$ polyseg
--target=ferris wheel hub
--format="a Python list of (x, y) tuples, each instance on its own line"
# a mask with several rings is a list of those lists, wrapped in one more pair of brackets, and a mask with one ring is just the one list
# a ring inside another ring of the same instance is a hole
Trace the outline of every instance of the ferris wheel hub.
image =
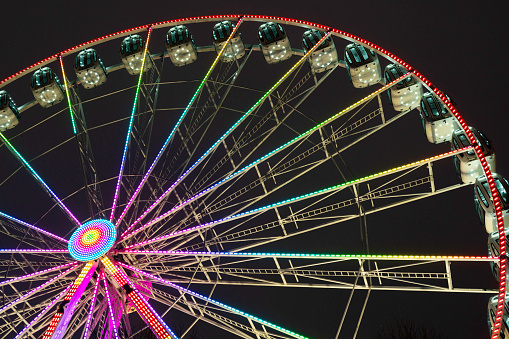
[(113, 245), (116, 239), (116, 228), (110, 221), (103, 219), (96, 219), (88, 222), (79, 227), (72, 235), (68, 244), (69, 254), (75, 259), (79, 261), (88, 261), (96, 259), (107, 253)]

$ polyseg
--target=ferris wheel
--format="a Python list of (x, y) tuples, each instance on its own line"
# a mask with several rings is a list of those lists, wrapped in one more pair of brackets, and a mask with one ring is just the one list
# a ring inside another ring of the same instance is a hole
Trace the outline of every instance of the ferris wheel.
[[(206, 338), (260, 338), (357, 337), (371, 294), (407, 292), (485, 293), (493, 339), (508, 328), (504, 314), (506, 263), (504, 220), (509, 204), (509, 184), (496, 170), (493, 142), (481, 131), (467, 126), (449, 98), (403, 60), (368, 41), (330, 27), (293, 19), (255, 15), (227, 15), (187, 18), (141, 26), (101, 37), (55, 54), (0, 81), (1, 193), (0, 218), (1, 270), (0, 338), (134, 338), (147, 328), (158, 338), (191, 338), (198, 330)], [(401, 242), (388, 242), (383, 228), (398, 232), (410, 227), (405, 211), (424, 201), (435, 201), (457, 190), (469, 191), (489, 238), (489, 254), (458, 253), (401, 254)], [(455, 266), (467, 263), (490, 265), (500, 285), (499, 291), (465, 285), (452, 277)], [(335, 304), (319, 291), (345, 291), (347, 306)], [(351, 306), (355, 293), (363, 293), (359, 309)], [(374, 217), (378, 230), (367, 229)], [(331, 323), (318, 332), (318, 322)]]

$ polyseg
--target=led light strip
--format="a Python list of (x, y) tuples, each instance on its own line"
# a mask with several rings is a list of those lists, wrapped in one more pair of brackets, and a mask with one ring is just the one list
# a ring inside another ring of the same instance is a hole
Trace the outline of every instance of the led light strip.
[(13, 283), (19, 281), (20, 281), (47, 273), (64, 268), (71, 265), (76, 265), (79, 263), (76, 261), (74, 262), (58, 266), (44, 270), (33, 273), (23, 276), (0, 282), (0, 286)]
[(291, 336), (301, 339), (310, 339), (306, 337), (269, 322), (256, 317), (232, 307), (200, 294), (155, 276), (120, 262), (117, 264), (124, 267), (161, 283), (172, 287), (191, 295), (211, 303), (224, 309), (242, 316), (266, 326), (270, 327)]
[[(229, 43), (236, 33), (239, 27), (242, 22), (242, 16), (238, 21), (232, 32), (228, 38), (197, 89), (171, 132), (151, 165), (140, 183), (130, 199), (126, 205), (122, 213), (114, 226), (118, 227), (123, 218), (139, 193), (142, 187), (148, 178), (159, 159), (162, 154), (173, 137), (175, 132), (180, 125), (185, 116), (188, 112), (202, 88), (205, 83), (208, 79), (211, 73), (219, 61)], [(126, 234), (133, 226), (132, 224), (131, 227), (125, 230), (123, 234)]]
[(18, 333), (14, 339), (17, 339), (22, 337), (28, 329), (29, 329), (44, 315), (54, 306), (54, 304), (58, 302), (63, 296), (71, 287), (72, 286), (69, 286), (65, 289), (49, 304), (26, 326), (23, 330)]
[(105, 289), (105, 293), (107, 298), (110, 319), (113, 329), (115, 339), (119, 339), (117, 327), (117, 323), (114, 316), (113, 311), (113, 307), (111, 301), (108, 285), (108, 283), (105, 275), (103, 273), (102, 277)]
[(150, 305), (139, 293), (131, 282), (124, 276), (123, 272), (116, 267), (107, 257), (103, 257), (101, 260), (107, 269), (113, 276), (119, 285), (123, 287), (127, 285), (131, 287), (132, 291), (126, 294), (135, 306), (138, 312), (156, 334), (160, 339), (177, 339), (177, 337), (169, 328)]
[(49, 339), (51, 338), (64, 314), (65, 313), (60, 312), (56, 312), (53, 317), (49, 325), (42, 338), (43, 339)]
[(83, 334), (83, 339), (88, 339), (88, 333), (90, 328), (91, 322), (93, 316), (93, 312), (97, 295), (99, 285), (101, 280), (102, 272), (99, 272), (93, 293), (91, 303), (88, 314), (87, 320)]
[(68, 240), (60, 237), (42, 229), (11, 216), (6, 214), (2, 212), (0, 212), (0, 216), (4, 217), (19, 224), (30, 228), (47, 235), (53, 238), (57, 239), (66, 243), (68, 243)]
[(68, 253), (68, 250), (64, 249), (0, 249), (0, 253)]
[(168, 251), (146, 250), (120, 250), (115, 253), (128, 254), (173, 255), (180, 256), (210, 256), (233, 257), (250, 257), (283, 258), (319, 259), (367, 259), (390, 260), (436, 260), (469, 261), (488, 261), (492, 262), (500, 259), (496, 256), (453, 256), (431, 255), (374, 255), (352, 254), (317, 254), (295, 253), (274, 253), (252, 252), (221, 252), (199, 251)]
[(61, 53), (58, 57), (60, 62), (61, 70), (63, 78), (66, 91), (66, 95), (69, 109), (69, 113), (70, 113), (73, 130), (74, 135), (78, 134), (77, 133), (77, 130), (74, 117), (71, 100), (70, 97), (70, 87), (67, 81), (67, 77), (66, 77), (63, 64), (62, 56)]
[[(257, 165), (257, 164), (294, 143), (300, 139), (305, 137), (348, 112), (362, 104), (363, 104), (399, 82), (410, 75), (412, 73), (407, 73), (353, 104), (338, 113), (312, 128), (277, 148), (258, 159), (241, 169), (235, 172), (213, 185), (174, 207), (157, 218), (161, 219), (166, 217), (192, 202), (207, 193), (249, 169)], [(125, 235), (135, 224), (134, 222), (129, 229), (123, 232), (123, 236), (122, 241), (139, 232), (146, 227), (151, 226), (147, 224), (126, 236)]]
[[(204, 228), (211, 227), (224, 222), (229, 221), (264, 211), (273, 208), (309, 198), (313, 196), (327, 193), (335, 190), (342, 189), (350, 185), (373, 179), (373, 178), (388, 175), (396, 172), (425, 164), (434, 161), (455, 155), (467, 151), (473, 147), (468, 146), (463, 148), (445, 153), (408, 164), (351, 181), (302, 195), (275, 203), (237, 214), (179, 231), (174, 232), (169, 234), (151, 239), (132, 245), (126, 247), (125, 249), (129, 249), (150, 243), (163, 240), (180, 235), (198, 230)], [(154, 219), (143, 227), (149, 226), (161, 220), (164, 215)], [(130, 237), (132, 235), (130, 234), (124, 238)]]
[(114, 215), (119, 193), (121, 179), (122, 177), (125, 164), (126, 154), (130, 139), (130, 135), (132, 130), (133, 123), (138, 100), (139, 92), (142, 80), (143, 75), (145, 70), (145, 65), (150, 37), (151, 37), (152, 28), (150, 26), (148, 29), (147, 39), (145, 45), (143, 58), (135, 94), (135, 96), (129, 124), (122, 158), (121, 165), (117, 181), (110, 217), (109, 221), (112, 222)]
[(49, 187), (29, 164), (22, 156), (14, 147), (2, 133), (0, 133), (0, 137), (4, 143), (8, 148), (23, 164), (47, 191), (54, 198), (58, 204), (78, 226), (82, 224), (78, 220), (65, 205), (58, 197)]
[(35, 288), (28, 293), (16, 299), (4, 306), (4, 307), (0, 308), (0, 314), (6, 310), (17, 304), (27, 298), (33, 295), (39, 291), (43, 289), (55, 281), (65, 276), (71, 272), (72, 271), (76, 269), (76, 267), (71, 267), (65, 271), (49, 280), (41, 285)]
[(91, 261), (86, 263), (79, 275), (71, 287), (71, 288), (68, 293), (65, 297), (64, 300), (69, 301), (74, 295), (79, 286), (83, 281), (86, 275), (87, 275), (94, 263), (95, 262)]
[(155, 202), (130, 225), (128, 229), (130, 229), (136, 225), (172, 191), (182, 180), (186, 178), (189, 173), (227, 137), (237, 126), (267, 98), (283, 81), (287, 79), (289, 75), (307, 59), (311, 53), (315, 51), (317, 47), (321, 45), (323, 41), (329, 37), (330, 33), (329, 31), (294, 65), (251, 107), (248, 111), (225, 132), (202, 156), (179, 177), (175, 181)]

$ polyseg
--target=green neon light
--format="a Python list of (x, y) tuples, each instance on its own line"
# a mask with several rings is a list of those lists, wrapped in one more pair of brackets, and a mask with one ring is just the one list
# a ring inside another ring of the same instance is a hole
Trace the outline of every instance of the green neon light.
[(64, 82), (67, 100), (73, 129), (74, 136), (75, 135), (77, 134), (77, 130), (75, 122), (74, 117), (70, 95), (69, 89), (70, 89), (64, 69), (63, 64), (62, 56), (60, 55), (59, 54), (59, 58), (61, 69), (62, 74)]

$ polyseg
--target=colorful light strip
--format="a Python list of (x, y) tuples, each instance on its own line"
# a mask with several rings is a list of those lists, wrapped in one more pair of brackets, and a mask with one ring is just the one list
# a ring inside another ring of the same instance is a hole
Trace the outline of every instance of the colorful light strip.
[(13, 283), (19, 281), (20, 281), (44, 274), (67, 267), (67, 266), (76, 265), (78, 264), (77, 260), (76, 262), (74, 262), (58, 266), (44, 270), (36, 272), (23, 276), (18, 277), (8, 280), (0, 282), (0, 286)]
[[(173, 137), (176, 131), (180, 125), (182, 121), (190, 109), (196, 98), (202, 89), (204, 84), (208, 79), (211, 73), (219, 61), (230, 41), (238, 30), (239, 27), (242, 22), (242, 18), (240, 18), (237, 23), (227, 40), (203, 79), (180, 117), (161, 148), (145, 175), (130, 199), (126, 205), (122, 213), (114, 226), (118, 227), (120, 223), (142, 188), (162, 154)], [(134, 225), (132, 225), (121, 234), (126, 234)]]
[(64, 249), (0, 249), (0, 253), (47, 253), (45, 254), (54, 253), (68, 253), (68, 250)]
[(113, 276), (117, 283), (123, 287), (128, 285), (133, 289), (127, 295), (134, 305), (138, 312), (160, 339), (177, 339), (177, 337), (153, 309), (150, 305), (139, 293), (131, 282), (127, 278), (122, 271), (117, 268), (107, 257), (101, 258), (101, 260), (106, 268)]
[(70, 87), (67, 81), (67, 78), (65, 73), (63, 64), (62, 55), (58, 56), (60, 63), (62, 75), (64, 82), (69, 111), (71, 118), (74, 136), (75, 135), (77, 134), (77, 130), (73, 112), (71, 100), (70, 95)]
[(56, 312), (53, 317), (49, 325), (42, 338), (43, 339), (49, 339), (51, 338), (64, 314), (65, 313), (60, 312)]
[[(129, 249), (150, 243), (167, 239), (173, 237), (205, 228), (211, 227), (221, 223), (265, 211), (269, 209), (312, 197), (313, 196), (327, 193), (335, 190), (342, 189), (349, 185), (356, 184), (379, 177), (391, 174), (403, 170), (422, 165), (426, 163), (434, 161), (448, 157), (467, 151), (473, 147), (468, 146), (463, 148), (438, 155), (415, 162), (384, 171), (358, 179), (347, 182), (309, 193), (275, 203), (237, 214), (206, 223), (151, 239), (132, 245), (126, 247), (125, 249)], [(143, 227), (149, 226), (161, 220), (166, 215), (163, 215), (154, 219)], [(128, 238), (131, 234), (125, 237)]]
[(91, 261), (87, 263), (86, 263), (79, 275), (75, 281), (72, 285), (69, 291), (66, 295), (64, 299), (64, 300), (69, 301), (71, 300), (79, 286), (83, 281), (85, 277), (89, 272), (94, 263), (95, 262)]
[(0, 137), (4, 143), (8, 148), (12, 154), (16, 156), (31, 173), (37, 180), (47, 191), (55, 200), (58, 204), (78, 226), (82, 224), (78, 220), (65, 205), (58, 197), (49, 187), (42, 179), (37, 173), (30, 165), (14, 147), (2, 133), (0, 133)]
[[(262, 161), (270, 157), (276, 153), (286, 148), (292, 144), (314, 132), (329, 123), (355, 108), (363, 104), (399, 82), (410, 75), (412, 73), (407, 73), (353, 104), (338, 113), (312, 128), (270, 152), (241, 169), (233, 173), (215, 184), (200, 192), (183, 202), (175, 206), (168, 211), (158, 217), (159, 220), (168, 216), (197, 199), (249, 169), (255, 166)], [(137, 233), (146, 227), (150, 226), (149, 223), (139, 228), (127, 236), (124, 235), (136, 224), (134, 222), (127, 230), (122, 233), (121, 238), (123, 240)]]
[(113, 245), (116, 239), (116, 228), (110, 221), (103, 219), (95, 219), (84, 224), (73, 233), (68, 244), (69, 254), (75, 259), (81, 261), (87, 261), (96, 259), (106, 254)]
[(150, 26), (148, 29), (147, 40), (146, 40), (140, 73), (137, 84), (134, 101), (130, 118), (122, 159), (119, 173), (116, 186), (114, 197), (109, 221), (112, 222), (114, 217), (115, 210), (118, 198), (121, 180), (123, 173), (127, 151), (129, 145), (130, 137), (134, 120), (135, 113), (138, 101), (139, 93), (143, 75), (145, 69), (145, 65), (150, 37), (151, 37), (152, 28)]
[(316, 48), (320, 46), (323, 41), (329, 37), (330, 33), (329, 31), (294, 65), (252, 106), (249, 110), (226, 131), (205, 153), (178, 178), (175, 181), (147, 210), (138, 217), (128, 229), (130, 229), (136, 225), (169, 194), (173, 191), (173, 190), (182, 180), (186, 178), (189, 173), (227, 137), (239, 124), (247, 118), (249, 114), (255, 110), (280, 84), (290, 76), (293, 71), (303, 63)]
[(120, 250), (115, 253), (128, 254), (149, 254), (153, 255), (198, 256), (212, 256), (235, 257), (256, 257), (279, 258), (321, 259), (368, 259), (391, 260), (441, 260), (464, 261), (495, 261), (499, 260), (499, 257), (493, 256), (453, 256), (431, 255), (375, 255), (353, 254), (319, 254), (297, 253), (274, 253), (252, 252), (228, 252), (194, 251), (168, 251), (146, 250)]
[(172, 283), (163, 279), (150, 274), (133, 267), (120, 262), (117, 264), (124, 267), (161, 283), (175, 288), (186, 293), (206, 301), (229, 311), (245, 317), (249, 319), (282, 332), (289, 335), (302, 339), (310, 339), (306, 337), (269, 322), (256, 317), (232, 307), (200, 294)]
[(83, 334), (83, 339), (88, 339), (90, 327), (93, 315), (94, 308), (98, 290), (99, 285), (101, 280), (102, 272), (99, 272), (96, 283), (94, 289), (88, 314), (87, 320)]
[(117, 323), (115, 319), (113, 311), (113, 307), (111, 301), (108, 285), (108, 283), (105, 275), (103, 273), (102, 277), (105, 289), (105, 293), (107, 298), (109, 313), (111, 324), (112, 325), (115, 339), (119, 339), (117, 327)]
[(18, 333), (14, 339), (18, 339), (22, 337), (26, 332), (29, 329), (43, 316), (53, 307), (55, 303), (56, 303), (62, 298), (65, 293), (70, 290), (71, 286), (69, 286), (63, 291), (49, 304), (26, 326), (23, 330)]
[(28, 293), (12, 301), (0, 309), (0, 313), (1, 313), (17, 304), (27, 298), (33, 295), (39, 291), (43, 289), (57, 280), (65, 276), (77, 268), (75, 267), (71, 267), (65, 271), (49, 280), (41, 285), (35, 288)]
[(42, 229), (11, 216), (6, 214), (2, 212), (0, 212), (0, 216), (4, 217), (8, 219), (24, 226), (28, 227), (53, 238), (57, 239), (66, 243), (68, 243), (68, 240), (60, 237)]

